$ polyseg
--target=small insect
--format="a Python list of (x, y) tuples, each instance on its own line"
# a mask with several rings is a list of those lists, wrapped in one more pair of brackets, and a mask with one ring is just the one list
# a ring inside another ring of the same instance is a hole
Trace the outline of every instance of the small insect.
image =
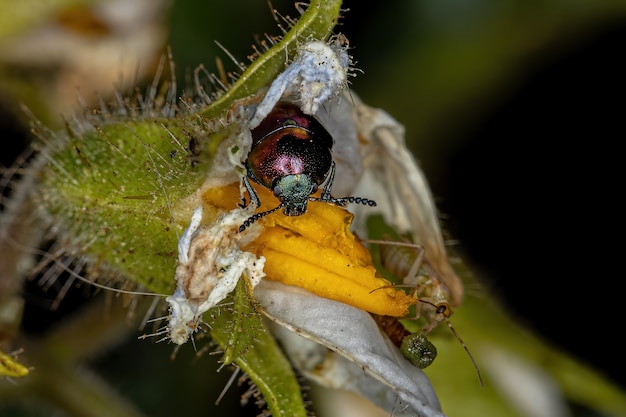
[(417, 305), (416, 315), (423, 318), (425, 322), (424, 332), (428, 333), (442, 321), (450, 317), (452, 310), (450, 306), (450, 291), (440, 278), (425, 256), (425, 251), (423, 247), (407, 242), (380, 241), (380, 254), (383, 267), (397, 277), (401, 277), (401, 286), (414, 289), (415, 295), (423, 302)]
[[(354, 203), (375, 206), (375, 201), (358, 197), (335, 198), (330, 195), (335, 173), (335, 163), (332, 158), (333, 138), (314, 117), (305, 115), (298, 106), (287, 102), (279, 102), (270, 113), (252, 132), (252, 148), (245, 163), (248, 175), (243, 179), (251, 201), (256, 207), (260, 207), (260, 199), (249, 182), (248, 178), (272, 191), (281, 202), (277, 207), (251, 216), (240, 226), (239, 233), (257, 220), (281, 208), (285, 216), (298, 216), (306, 213), (308, 201), (319, 201), (344, 206), (348, 203)], [(312, 196), (325, 181), (320, 198)]]
[(374, 319), (382, 330), (389, 338), (401, 351), (404, 356), (414, 365), (421, 369), (423, 369), (431, 365), (437, 356), (437, 349), (427, 338), (425, 334), (421, 332), (412, 333), (406, 329), (402, 323), (395, 317), (371, 314)]
[[(428, 262), (450, 293), (449, 305), (455, 308), (463, 302), (463, 283), (451, 265), (440, 224), (440, 219), (429, 184), (415, 157), (406, 146), (405, 127), (382, 110), (365, 105), (353, 91), (350, 97), (354, 105), (360, 143), (359, 152), (363, 157), (363, 166), (364, 170), (363, 181), (357, 185), (357, 189), (378, 189), (380, 206), (376, 209), (383, 215), (386, 222), (400, 233), (411, 233), (415, 242), (423, 246), (428, 256)], [(358, 219), (360, 207), (355, 207), (355, 215)]]
[[(380, 245), (381, 262), (384, 268), (396, 276), (401, 278), (401, 284), (394, 285), (394, 287), (406, 287), (414, 289), (418, 302), (416, 306), (416, 318), (424, 317), (426, 323), (422, 330), (423, 334), (427, 334), (441, 322), (445, 321), (448, 327), (461, 344), (468, 355), (477, 373), (481, 386), (484, 386), (481, 374), (477, 364), (467, 346), (453, 327), (449, 319), (453, 312), (449, 304), (450, 292), (429, 262), (423, 247), (409, 242), (403, 242), (384, 240), (365, 240), (364, 242), (372, 243)], [(412, 350), (408, 348), (410, 343), (419, 344), (419, 336), (413, 341), (407, 339), (407, 348), (401, 349), (403, 354), (413, 362), (413, 360), (406, 354)], [(429, 307), (422, 310), (422, 306)], [(418, 353), (420, 349), (413, 349)]]

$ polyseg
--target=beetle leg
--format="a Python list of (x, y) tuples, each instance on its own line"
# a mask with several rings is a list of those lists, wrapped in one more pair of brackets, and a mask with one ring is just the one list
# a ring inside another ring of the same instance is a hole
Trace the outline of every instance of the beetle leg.
[(377, 205), (375, 201), (359, 197), (349, 197), (335, 198), (331, 196), (330, 191), (334, 180), (335, 170), (335, 163), (333, 160), (331, 167), (330, 173), (322, 191), (320, 198), (313, 197), (309, 197), (309, 201), (320, 201), (329, 203), (344, 207), (349, 203), (354, 203), (366, 205), (372, 207)]
[(330, 202), (332, 201), (331, 192), (332, 185), (334, 180), (335, 172), (335, 163), (333, 160), (332, 163), (329, 175), (327, 180), (323, 188), (322, 193), (320, 199), (321, 201)]
[[(252, 187), (247, 177), (247, 176), (243, 178), (244, 184), (247, 190), (250, 197), (250, 203), (254, 205), (257, 209), (260, 205), (260, 200), (256, 192)], [(245, 198), (244, 200), (244, 205), (245, 203)]]

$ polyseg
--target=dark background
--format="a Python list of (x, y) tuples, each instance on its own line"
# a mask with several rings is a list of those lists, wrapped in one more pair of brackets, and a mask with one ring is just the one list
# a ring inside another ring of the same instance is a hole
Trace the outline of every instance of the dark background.
[[(626, 25), (623, 20), (607, 23), (576, 37), (572, 42), (555, 43), (537, 51), (514, 86), (476, 113), (466, 130), (452, 132), (439, 139), (456, 145), (438, 163), (437, 177), (430, 181), (447, 230), (460, 243), (455, 248), (515, 320), (540, 333), (542, 337), (600, 369), (622, 385), (626, 386), (622, 355), (624, 350), (621, 341), (624, 294), (620, 284), (625, 274), (619, 266), (624, 258), (623, 228), (624, 158), (622, 143), (626, 138), (626, 63), (622, 53), (626, 44)], [(368, 33), (386, 11), (355, 6), (345, 17), (343, 28), (358, 47), (355, 53), (366, 78), (371, 75), (367, 67), (377, 65), (377, 52), (367, 48), (368, 42), (359, 38), (382, 37), (381, 44), (393, 40), (394, 31), (378, 30), (373, 35)], [(413, 137), (407, 128), (407, 142), (426, 139)], [(402, 26), (402, 16), (396, 13), (393, 18)], [(370, 103), (389, 110), (387, 103)], [(404, 99), (402, 105), (410, 106), (410, 100)], [(359, 83), (355, 79), (355, 90), (359, 92)]]
[(463, 147), (449, 159), (448, 176), (436, 193), (447, 197), (440, 207), (449, 217), (448, 227), (452, 235), (458, 238), (469, 259), (503, 298), (510, 312), (565, 349), (603, 369), (624, 386), (626, 381), (621, 358), (621, 319), (624, 315), (622, 285), (624, 274), (619, 266), (624, 255), (623, 233), (623, 181), (624, 177), (622, 143), (625, 138), (624, 107), (626, 65), (619, 53), (626, 41), (626, 25), (607, 28), (586, 40), (573, 50), (555, 57), (553, 61), (534, 69), (516, 92), (501, 103), (473, 130), (469, 131)]

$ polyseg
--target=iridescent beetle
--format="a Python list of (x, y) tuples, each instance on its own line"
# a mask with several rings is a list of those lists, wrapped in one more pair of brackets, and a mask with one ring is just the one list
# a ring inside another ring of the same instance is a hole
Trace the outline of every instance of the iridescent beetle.
[[(272, 191), (281, 202), (277, 207), (251, 216), (240, 226), (239, 233), (257, 220), (281, 208), (286, 216), (298, 216), (306, 213), (308, 201), (319, 201), (344, 206), (348, 203), (356, 203), (371, 206), (377, 205), (373, 200), (357, 197), (349, 197), (335, 198), (330, 195), (335, 173), (335, 163), (332, 158), (333, 138), (315, 118), (304, 114), (297, 105), (286, 102), (279, 102), (269, 114), (252, 132), (252, 148), (245, 163), (247, 173), (244, 182), (252, 203), (259, 207), (260, 199), (249, 182), (248, 178)], [(320, 197), (311, 197), (325, 181)]]

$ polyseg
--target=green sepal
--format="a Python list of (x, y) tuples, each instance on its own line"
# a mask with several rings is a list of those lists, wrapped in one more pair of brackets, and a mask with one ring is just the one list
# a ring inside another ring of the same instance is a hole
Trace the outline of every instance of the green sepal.
[(340, 15), (340, 10), (342, 2), (337, 0), (327, 1), (311, 1), (306, 10), (288, 32), (284, 35), (282, 39), (251, 63), (226, 93), (208, 105), (200, 114), (209, 119), (222, 115), (235, 101), (243, 99), (257, 93), (262, 89), (270, 85), (273, 80), (285, 67), (285, 58), (293, 59), (299, 46), (308, 39), (328, 39)]
[(299, 384), (289, 362), (273, 337), (264, 324), (262, 317), (256, 311), (251, 300), (252, 295), (243, 278), (239, 282), (233, 296), (233, 308), (220, 308), (219, 314), (212, 314), (210, 320), (212, 329), (210, 333), (212, 337), (224, 350), (222, 360), (225, 365), (234, 363), (242, 369), (250, 378), (261, 392), (266, 403), (273, 416), (307, 416)]
[(133, 282), (157, 293), (170, 293), (174, 287), (174, 275), (177, 259), (177, 240), (186, 222), (184, 210), (174, 210), (177, 203), (202, 185), (211, 155), (203, 155), (196, 164), (191, 164), (192, 153), (189, 149), (189, 129), (183, 120), (157, 120), (149, 120), (104, 124), (79, 134), (74, 131), (54, 135), (52, 144), (44, 152), (44, 164), (39, 175), (40, 181), (38, 190), (33, 196), (41, 212), (41, 217), (78, 253), (87, 257), (93, 274), (104, 268), (106, 272)]

